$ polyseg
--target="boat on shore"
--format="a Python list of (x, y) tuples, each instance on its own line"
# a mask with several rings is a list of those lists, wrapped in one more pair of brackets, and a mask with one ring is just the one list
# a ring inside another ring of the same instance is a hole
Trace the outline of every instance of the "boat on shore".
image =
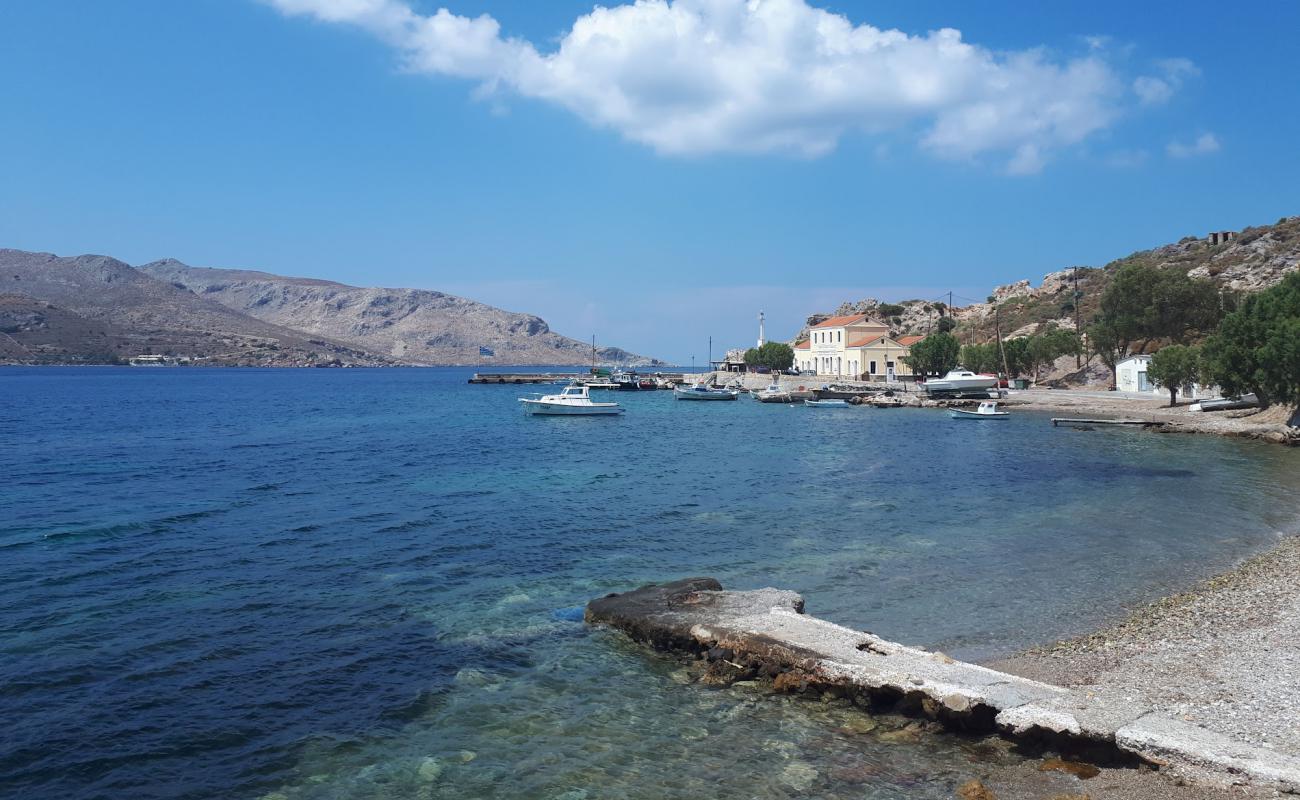
[(995, 388), (999, 379), (995, 376), (977, 374), (969, 370), (956, 369), (948, 372), (943, 378), (928, 380), (923, 384), (927, 393), (958, 393), (984, 391)]
[(1235, 397), (1210, 399), (1197, 401), (1188, 407), (1188, 411), (1199, 412), (1207, 412), (1256, 408), (1259, 404), (1258, 397), (1254, 392)]
[(544, 395), (532, 398), (520, 398), (519, 401), (523, 406), (525, 413), (532, 415), (583, 415), (600, 416), (621, 414), (624, 410), (619, 404), (610, 402), (594, 402), (589, 395), (589, 387), (584, 385), (567, 386), (557, 395)]
[(682, 400), (705, 401), (718, 401), (737, 400), (739, 392), (731, 389), (707, 386), (700, 384), (689, 386), (678, 386), (673, 389), (675, 399)]
[(1005, 419), (1011, 416), (1009, 412), (998, 410), (996, 401), (986, 401), (980, 403), (975, 411), (954, 408), (949, 409), (951, 417), (955, 419)]

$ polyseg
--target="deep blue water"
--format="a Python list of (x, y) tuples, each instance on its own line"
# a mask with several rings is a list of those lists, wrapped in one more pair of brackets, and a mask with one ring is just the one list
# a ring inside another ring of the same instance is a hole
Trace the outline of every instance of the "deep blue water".
[(1123, 431), (1054, 430), (1043, 415), (1020, 413), (1005, 423), (956, 422), (933, 410), (819, 410), (752, 403), (678, 403), (667, 393), (617, 395), (629, 412), (615, 419), (524, 418), (515, 399), (532, 387), (467, 386), (468, 370), (0, 369), (0, 796), (30, 798), (709, 797), (721, 781), (740, 797), (863, 796), (843, 775), (869, 764), (874, 797), (948, 797), (973, 760), (964, 742), (943, 740), (904, 748), (834, 733), (834, 708), (681, 684), (674, 665), (577, 621), (587, 599), (654, 580), (712, 574), (731, 587), (779, 586), (804, 592), (809, 612), (886, 636), (980, 659), (1082, 631), (1136, 604), (1225, 567), (1295, 527), (1300, 452), (1247, 442)]

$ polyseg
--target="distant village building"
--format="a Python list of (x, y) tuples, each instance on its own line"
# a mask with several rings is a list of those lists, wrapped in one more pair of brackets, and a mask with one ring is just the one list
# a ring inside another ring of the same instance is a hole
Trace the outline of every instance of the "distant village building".
[(1209, 244), (1216, 245), (1226, 243), (1236, 238), (1236, 232), (1232, 231), (1209, 232), (1208, 239)]
[(890, 337), (888, 325), (859, 314), (830, 318), (812, 327), (808, 340), (795, 346), (796, 365), (800, 370), (822, 376), (859, 380), (910, 380), (914, 375), (904, 359), (910, 352), (910, 346), (923, 338), (919, 336)]
[(724, 359), (711, 363), (712, 368), (717, 371), (734, 372), (744, 372), (746, 368), (744, 357), (746, 351), (742, 348), (734, 348), (726, 351)]

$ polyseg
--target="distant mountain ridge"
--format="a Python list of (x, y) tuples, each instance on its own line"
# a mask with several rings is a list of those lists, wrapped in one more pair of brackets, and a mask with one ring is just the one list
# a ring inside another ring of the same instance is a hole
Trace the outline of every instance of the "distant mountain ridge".
[[(254, 271), (195, 268), (170, 259), (136, 267), (103, 255), (60, 257), (50, 253), (0, 249), (0, 363), (109, 363), (147, 353), (178, 356), (212, 364), (261, 366), (514, 364), (585, 365), (592, 361), (591, 345), (556, 334), (537, 316), (509, 312), (467, 299), (428, 290), (364, 288), (311, 278), (292, 278)], [(661, 363), (614, 347), (597, 350), (597, 362), (649, 366)]]
[(305, 365), (331, 362), (366, 365), (392, 364), (390, 359), (359, 351), (343, 343), (309, 335), (259, 320), (146, 274), (114, 258), (97, 255), (62, 257), (47, 253), (0, 249), (0, 326), (6, 346), (0, 357), (13, 361), (45, 363), (102, 363), (145, 353), (167, 354), (226, 365)]
[[(431, 290), (352, 286), (324, 280), (281, 276), (257, 271), (193, 267), (174, 260), (163, 260), (140, 266), (143, 272), (266, 322), (330, 338), (408, 364), (482, 364), (485, 347), (495, 363), (527, 365), (580, 365), (592, 362), (592, 345), (552, 332), (546, 322), (535, 315), (505, 311), (473, 300)], [(640, 366), (662, 363), (615, 347), (598, 348), (594, 357), (598, 362)]]

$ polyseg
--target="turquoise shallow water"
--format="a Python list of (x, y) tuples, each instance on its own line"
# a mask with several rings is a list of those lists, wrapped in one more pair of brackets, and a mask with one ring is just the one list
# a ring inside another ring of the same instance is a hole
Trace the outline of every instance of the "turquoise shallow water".
[(987, 658), (1088, 629), (1139, 603), (1221, 569), (1295, 527), (1300, 452), (1246, 442), (1121, 431), (1053, 430), (1042, 415), (1023, 413), (1004, 423), (960, 423), (929, 410), (817, 410), (752, 403), (679, 403), (666, 392), (617, 396), (629, 409), (620, 419), (526, 419), (515, 400), (530, 387), (466, 386), (467, 370), (157, 370), (103, 369), (0, 370), (0, 713), (9, 726), (0, 742), (0, 796), (66, 798), (184, 798), (699, 797), (726, 791), (744, 797), (944, 797), (990, 754), (985, 744), (941, 736), (906, 745), (846, 729), (847, 711), (836, 706), (684, 684), (677, 665), (577, 622), (580, 605), (594, 596), (668, 578), (711, 574), (733, 588), (773, 585), (802, 591), (812, 614), (969, 658)]

